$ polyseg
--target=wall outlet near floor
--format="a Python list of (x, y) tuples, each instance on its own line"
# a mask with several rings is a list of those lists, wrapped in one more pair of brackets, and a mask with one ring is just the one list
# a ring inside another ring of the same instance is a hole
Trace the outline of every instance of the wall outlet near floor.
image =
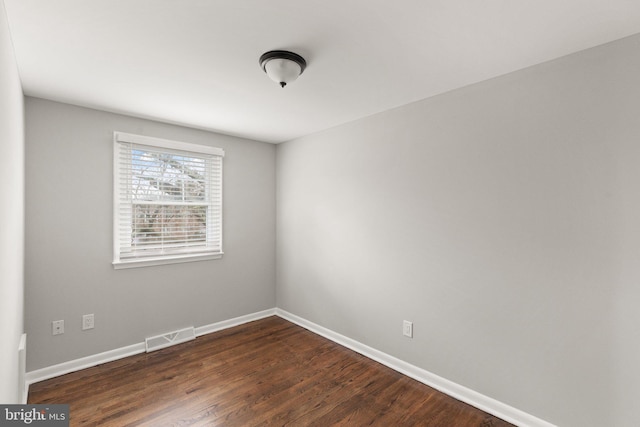
[(405, 320), (403, 322), (403, 335), (407, 337), (412, 338), (413, 336), (413, 323), (409, 321)]
[(94, 314), (87, 314), (82, 316), (82, 330), (86, 330), (95, 328), (94, 327)]
[(64, 320), (58, 320), (52, 322), (52, 335), (59, 335), (64, 333)]

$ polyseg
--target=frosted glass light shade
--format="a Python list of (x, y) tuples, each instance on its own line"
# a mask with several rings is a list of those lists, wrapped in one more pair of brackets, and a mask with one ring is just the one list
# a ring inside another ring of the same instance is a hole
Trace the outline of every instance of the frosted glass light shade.
[(274, 81), (281, 84), (283, 86), (296, 80), (301, 72), (301, 67), (296, 63), (286, 59), (271, 59), (265, 65), (265, 73)]
[(260, 59), (261, 66), (267, 75), (274, 81), (283, 87), (297, 79), (299, 75), (303, 72), (306, 66), (306, 61), (300, 56), (294, 53), (286, 51), (271, 51), (262, 55)]

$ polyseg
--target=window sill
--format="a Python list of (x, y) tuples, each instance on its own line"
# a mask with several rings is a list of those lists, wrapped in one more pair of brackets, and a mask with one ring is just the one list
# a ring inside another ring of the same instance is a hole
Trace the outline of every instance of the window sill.
[(152, 257), (140, 259), (131, 259), (115, 261), (112, 264), (114, 269), (123, 269), (144, 267), (182, 263), (220, 259), (221, 259), (224, 253), (218, 253), (214, 254), (202, 254), (180, 255), (160, 257)]

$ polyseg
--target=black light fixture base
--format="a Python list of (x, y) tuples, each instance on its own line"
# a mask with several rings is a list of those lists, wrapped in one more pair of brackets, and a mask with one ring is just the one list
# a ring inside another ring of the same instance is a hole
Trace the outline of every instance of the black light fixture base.
[[(261, 55), (259, 62), (262, 69), (266, 72), (265, 66), (268, 61), (272, 59), (285, 59), (290, 60), (298, 64), (301, 69), (300, 74), (303, 73), (307, 65), (305, 59), (301, 56), (295, 53), (289, 51), (279, 50), (272, 50)], [(284, 85), (280, 84), (284, 87)]]

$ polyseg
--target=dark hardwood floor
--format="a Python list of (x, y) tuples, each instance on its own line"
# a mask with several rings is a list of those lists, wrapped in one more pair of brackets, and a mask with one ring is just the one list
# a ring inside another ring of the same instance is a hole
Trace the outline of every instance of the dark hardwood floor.
[(193, 341), (148, 354), (137, 355), (31, 385), (28, 403), (65, 403), (70, 405), (71, 426), (336, 426), (411, 426), (502, 427), (510, 424), (445, 395), (429, 387), (278, 317), (271, 317), (201, 337)]

